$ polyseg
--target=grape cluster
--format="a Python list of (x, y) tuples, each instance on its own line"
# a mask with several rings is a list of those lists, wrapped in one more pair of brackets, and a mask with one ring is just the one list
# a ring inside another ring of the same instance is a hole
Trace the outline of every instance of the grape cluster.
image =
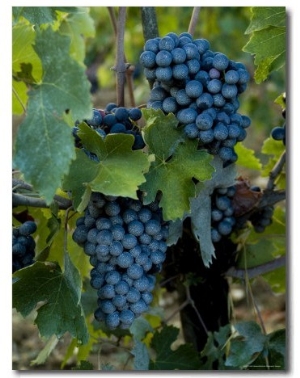
[[(274, 213), (274, 209), (275, 209), (273, 205), (269, 205), (264, 207), (260, 210), (256, 212), (252, 215), (249, 218), (249, 220), (252, 224), (254, 229), (257, 233), (261, 233), (264, 232), (265, 228), (270, 225), (272, 224), (272, 218)], [(252, 186), (251, 189), (253, 191), (261, 192), (261, 188), (257, 186)]]
[(147, 311), (153, 298), (152, 293), (156, 282), (155, 273), (160, 271), (166, 256), (167, 247), (166, 242), (168, 234), (168, 224), (163, 222), (161, 212), (157, 200), (145, 207), (141, 201), (122, 197), (106, 196), (94, 191), (83, 216), (78, 218), (72, 238), (78, 244), (83, 247), (84, 251), (90, 258), (90, 262), (93, 267), (90, 273), (92, 287), (97, 290), (98, 300), (98, 307), (94, 314), (96, 320), (105, 322), (106, 326), (111, 329), (120, 328), (124, 329), (129, 328), (135, 318)]
[(32, 221), (26, 221), (20, 227), (13, 228), (12, 233), (12, 269), (13, 273), (18, 270), (25, 267), (30, 265), (34, 262), (35, 250), (35, 245), (36, 247), (35, 241), (31, 235), (36, 231), (37, 227), (36, 223)]
[[(130, 134), (134, 136), (134, 143), (132, 148), (135, 150), (144, 148), (145, 144), (138, 127), (137, 122), (142, 118), (142, 111), (138, 108), (132, 108), (128, 109), (124, 107), (119, 107), (114, 103), (108, 103), (104, 110), (93, 108), (93, 117), (90, 119), (85, 119), (84, 122), (98, 133), (101, 137), (105, 138), (107, 134), (119, 133)], [(82, 148), (81, 140), (78, 134), (79, 129), (78, 126), (81, 123), (77, 120), (72, 131), (75, 141), (75, 147)], [(88, 156), (93, 160), (98, 160), (97, 156), (89, 151), (85, 150)]]
[[(285, 147), (286, 141), (286, 121), (285, 123), (286, 115), (286, 108), (284, 107), (282, 111), (282, 116), (284, 120), (284, 124), (282, 126), (278, 126), (274, 127), (271, 131), (271, 137), (275, 140), (279, 141), (281, 140)], [(286, 96), (284, 92), (283, 98), (285, 105), (286, 103)]]
[(227, 188), (219, 188), (214, 190), (212, 197), (211, 223), (211, 237), (213, 243), (219, 242), (223, 236), (229, 235), (232, 233), (236, 220), (234, 214), (234, 209), (232, 205), (232, 199), (236, 191), (236, 187), (234, 185)]
[(174, 113), (186, 136), (191, 139), (198, 139), (200, 148), (204, 148), (213, 155), (219, 155), (225, 166), (238, 160), (234, 149), (235, 144), (245, 139), (247, 135), (246, 128), (250, 127), (250, 118), (237, 112), (239, 105), (238, 96), (246, 89), (250, 76), (246, 68), (242, 63), (232, 61), (224, 53), (210, 51), (210, 43), (205, 39), (193, 39), (189, 33), (182, 33), (178, 36), (174, 33), (169, 33), (165, 36), (147, 40), (144, 46), (144, 50), (140, 56), (140, 61), (144, 69), (145, 76), (153, 85), (147, 106), (156, 109), (161, 109), (165, 114)]

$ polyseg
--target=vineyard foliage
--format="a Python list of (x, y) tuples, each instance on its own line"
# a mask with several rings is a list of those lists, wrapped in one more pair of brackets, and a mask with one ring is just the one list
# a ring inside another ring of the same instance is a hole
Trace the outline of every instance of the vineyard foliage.
[[(108, 327), (94, 318), (98, 293), (90, 285), (92, 261), (72, 237), (90, 203), (92, 193), (102, 193), (107, 203), (121, 197), (134, 201), (142, 200), (144, 206), (151, 206), (158, 198), (163, 221), (169, 228), (168, 247), (176, 246), (190, 221), (190, 238), (197, 241), (202, 263), (210, 271), (221, 244), (212, 242), (211, 229), (212, 196), (215, 190), (239, 185), (239, 197), (236, 203), (240, 211), (238, 221), (243, 226), (226, 236), (235, 247), (234, 263), (228, 271), (228, 283), (245, 282), (249, 289), (253, 279), (261, 276), (276, 294), (286, 294), (286, 270), (283, 262), (286, 250), (285, 199), (286, 180), (285, 169), (285, 144), (270, 137), (271, 129), (284, 123), (281, 113), (285, 106), (286, 9), (282, 7), (202, 8), (192, 37), (210, 40), (211, 50), (226, 54), (231, 60), (243, 62), (250, 74), (249, 86), (239, 97), (240, 112), (252, 119), (247, 138), (235, 145), (236, 161), (228, 165), (204, 148), (199, 148), (198, 140), (184, 137), (182, 125), (174, 114), (146, 106), (151, 91), (139, 59), (145, 43), (140, 8), (128, 8), (124, 33), (124, 55), (136, 65), (133, 74), (135, 104), (125, 105), (142, 109), (142, 120), (136, 124), (136, 132), (142, 135), (145, 147), (134, 150), (135, 134), (111, 133), (104, 137), (86, 122), (92, 118), (99, 93), (104, 110), (107, 90), (114, 89), (118, 76), (115, 71), (120, 61), (120, 42), (107, 18), (112, 17), (121, 35), (123, 26), (119, 20), (122, 8), (46, 7), (13, 7), (12, 45), (12, 111), (16, 121), (13, 142), (13, 228), (17, 229), (25, 221), (32, 220), (36, 223), (34, 263), (13, 272), (13, 306), (23, 317), (32, 316), (45, 346), (32, 362), (32, 366), (43, 365), (63, 335), (71, 335), (71, 341), (60, 366), (63, 370), (69, 361), (73, 361), (73, 369), (90, 370), (99, 368), (89, 361), (93, 353), (100, 355), (102, 345), (109, 343), (127, 351), (127, 363), (100, 364), (101, 370), (195, 370), (286, 369), (285, 329), (277, 329), (267, 334), (258, 314), (252, 321), (236, 322), (232, 321), (216, 330), (208, 330), (204, 349), (198, 351), (190, 342), (182, 342), (174, 348), (174, 342), (179, 340), (179, 328), (166, 321), (160, 302), (162, 293), (167, 294), (159, 283), (169, 279), (161, 265), (155, 273), (156, 280), (152, 302), (147, 311), (135, 319), (129, 328)], [(184, 7), (179, 18), (176, 8), (157, 9), (157, 20), (160, 36), (172, 32), (187, 33), (193, 8)], [(272, 207), (272, 220), (257, 232), (251, 211), (263, 218), (262, 211), (266, 206)], [(189, 294), (189, 286), (201, 281), (201, 277), (192, 277), (192, 273), (179, 278)], [(75, 147), (73, 130), (75, 123), (81, 148)], [(260, 192), (250, 191), (251, 184), (261, 187)], [(94, 66), (93, 82), (86, 72)], [(188, 262), (190, 250), (184, 251)], [(118, 91), (113, 102), (118, 103)], [(129, 86), (127, 75), (125, 90)]]

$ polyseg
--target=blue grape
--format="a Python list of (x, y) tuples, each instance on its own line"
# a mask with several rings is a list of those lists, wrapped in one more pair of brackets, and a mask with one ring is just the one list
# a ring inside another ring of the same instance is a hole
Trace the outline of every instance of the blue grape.
[(105, 320), (105, 322), (108, 328), (113, 329), (117, 328), (118, 327), (120, 323), (120, 319), (119, 314), (118, 312), (115, 312), (108, 314)]
[(141, 53), (140, 58), (140, 63), (146, 68), (151, 68), (155, 67), (156, 61), (156, 55), (154, 52), (150, 51), (145, 51)]
[(283, 140), (285, 137), (285, 128), (280, 126), (276, 126), (278, 127), (273, 128), (271, 132), (271, 137), (275, 140), (280, 141), (278, 140)]
[(211, 94), (207, 93), (203, 93), (197, 98), (196, 102), (197, 106), (200, 110), (203, 109), (207, 109), (211, 107), (212, 107), (213, 103), (213, 98)]
[(113, 240), (113, 236), (111, 232), (111, 231), (105, 229), (105, 230), (100, 230), (97, 236), (97, 243), (104, 245), (110, 245)]
[(213, 58), (213, 67), (219, 70), (219, 71), (223, 71), (224, 70), (228, 67), (229, 61), (228, 57), (225, 54), (221, 53), (217, 53)]
[(131, 265), (133, 264), (133, 259), (132, 255), (128, 252), (123, 252), (117, 257), (117, 261), (118, 265), (122, 268), (127, 268)]
[(112, 226), (111, 229), (112, 236), (115, 241), (119, 241), (122, 240), (125, 234), (125, 229), (120, 224), (116, 224)]
[(222, 92), (221, 92), (224, 97), (224, 98), (229, 99), (234, 98), (237, 94), (238, 91), (236, 85), (234, 84), (230, 84), (224, 83), (222, 87)]
[(232, 231), (232, 227), (231, 223), (224, 219), (224, 220), (221, 221), (218, 226), (218, 230), (221, 235), (229, 235)]
[(162, 50), (158, 52), (156, 56), (156, 64), (160, 67), (169, 67), (172, 61), (172, 55), (169, 51), (165, 50)]
[(114, 297), (115, 295), (115, 290), (114, 286), (109, 284), (105, 284), (103, 287), (98, 290), (98, 295), (100, 299), (110, 299)]
[(121, 311), (119, 315), (120, 319), (121, 322), (127, 325), (131, 325), (135, 317), (135, 315), (132, 311), (127, 309), (128, 310), (125, 310)]
[(140, 299), (141, 295), (140, 291), (133, 287), (130, 287), (130, 288), (126, 296), (127, 301), (130, 303), (134, 303), (138, 301)]
[(171, 51), (172, 57), (172, 62), (175, 64), (180, 64), (185, 62), (186, 60), (186, 53), (184, 49), (183, 48), (179, 48), (177, 47)]
[(123, 238), (122, 243), (123, 247), (127, 249), (131, 249), (135, 247), (137, 244), (137, 239), (134, 235), (130, 234), (125, 234)]
[(168, 67), (160, 67), (156, 68), (155, 73), (157, 80), (164, 82), (169, 81), (173, 78), (172, 77), (173, 73), (171, 68), (170, 66)]
[(132, 220), (128, 225), (128, 232), (133, 235), (138, 237), (144, 233), (144, 225), (141, 221), (137, 220)]
[(188, 79), (188, 76), (189, 72), (188, 67), (184, 64), (176, 64), (175, 66), (174, 64), (172, 71), (172, 75), (175, 79), (180, 80), (184, 80)]
[(115, 216), (119, 214), (120, 212), (120, 208), (119, 204), (115, 201), (113, 202), (108, 202), (105, 206), (104, 208), (105, 212), (108, 216)]
[(27, 221), (20, 225), (19, 230), (19, 234), (24, 236), (28, 236), (32, 234), (37, 230), (37, 226), (35, 222), (33, 221)]
[(137, 316), (148, 310), (148, 306), (147, 305), (144, 301), (145, 300), (140, 299), (140, 300), (134, 303), (130, 306), (131, 311)]
[(152, 236), (157, 234), (161, 229), (161, 225), (160, 222), (154, 219), (151, 219), (145, 223), (145, 231), (148, 235)]
[(215, 139), (218, 140), (223, 140), (227, 139), (228, 135), (229, 134), (228, 129), (223, 123), (219, 122), (214, 128), (213, 130)]
[(179, 122), (185, 125), (195, 122), (196, 119), (198, 114), (196, 110), (190, 108), (186, 108), (181, 110), (177, 113), (177, 118)]
[(177, 92), (176, 96), (176, 100), (179, 105), (184, 106), (189, 105), (192, 101), (190, 97), (187, 94), (185, 90), (186, 89), (181, 89)]
[(77, 226), (72, 235), (72, 239), (78, 244), (80, 244), (85, 243), (87, 239), (87, 235), (89, 230), (86, 226), (82, 225), (78, 226), (78, 228)]
[(138, 278), (133, 281), (133, 285), (139, 292), (143, 292), (148, 290), (149, 286), (149, 282), (147, 277), (144, 275), (139, 278)]
[(122, 279), (122, 280), (118, 282), (115, 286), (115, 292), (118, 294), (122, 295), (126, 295), (128, 292), (130, 287), (128, 283)]
[(214, 139), (214, 133), (212, 129), (208, 129), (210, 130), (201, 130), (198, 135), (199, 135), (199, 139), (205, 144), (211, 143)]
[(185, 88), (187, 95), (191, 98), (197, 98), (202, 94), (203, 90), (203, 86), (201, 82), (197, 80), (191, 80), (186, 84)]
[(129, 267), (127, 269), (127, 273), (130, 278), (134, 279), (138, 279), (143, 276), (143, 271), (142, 267), (138, 264), (134, 263)]
[(199, 130), (210, 130), (213, 125), (213, 121), (212, 117), (208, 114), (201, 114), (197, 116), (196, 120), (196, 124)]
[[(220, 80), (216, 79), (213, 79), (209, 81), (207, 85), (207, 89), (211, 94), (215, 94), (220, 92), (222, 88), (222, 82)], [(224, 94), (223, 96), (225, 97)]]
[(121, 276), (119, 272), (115, 270), (109, 272), (107, 272), (105, 276), (105, 279), (108, 284), (115, 285), (121, 280)]
[(177, 111), (178, 105), (175, 98), (173, 97), (168, 97), (164, 99), (162, 103), (162, 108), (164, 112), (169, 113), (175, 113)]
[(171, 52), (175, 48), (176, 44), (173, 38), (169, 36), (164, 36), (166, 37), (161, 38), (158, 44), (158, 46), (160, 50), (165, 50)]
[(156, 53), (159, 51), (159, 41), (155, 39), (150, 39), (145, 42), (144, 50), (147, 51), (147, 50)]
[(195, 123), (190, 123), (192, 124), (189, 124), (184, 127), (184, 131), (186, 135), (189, 139), (193, 139), (197, 138), (199, 131)]

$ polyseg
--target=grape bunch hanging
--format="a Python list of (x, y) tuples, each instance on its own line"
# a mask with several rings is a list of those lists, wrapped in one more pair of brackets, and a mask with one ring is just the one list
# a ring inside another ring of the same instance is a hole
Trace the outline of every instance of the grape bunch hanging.
[(237, 160), (237, 155), (234, 150), (235, 145), (246, 138), (247, 134), (246, 130), (250, 125), (250, 118), (237, 112), (239, 105), (238, 95), (245, 91), (250, 76), (244, 64), (229, 59), (224, 53), (211, 51), (209, 42), (205, 39), (193, 39), (189, 33), (182, 33), (178, 36), (174, 33), (169, 33), (162, 38), (155, 38), (146, 41), (143, 52), (140, 56), (140, 61), (144, 69), (145, 76), (153, 86), (147, 106), (156, 109), (161, 109), (165, 114), (174, 113), (187, 138), (199, 140), (199, 148), (206, 149), (210, 154), (217, 155), (223, 160), (224, 166), (233, 163)]
[(26, 221), (18, 227), (12, 228), (12, 269), (13, 273), (21, 269), (30, 265), (34, 262), (35, 250), (36, 243), (32, 235), (36, 230), (38, 225), (33, 221)]
[(168, 224), (163, 222), (161, 211), (156, 201), (145, 207), (141, 201), (120, 197), (106, 196), (94, 191), (84, 215), (77, 220), (76, 227), (72, 237), (75, 242), (83, 248), (85, 253), (89, 256), (90, 262), (93, 267), (90, 273), (92, 287), (97, 290), (98, 302), (98, 307), (95, 312), (95, 320), (104, 321), (107, 327), (111, 329), (118, 327), (122, 329), (129, 328), (135, 318), (148, 310), (153, 298), (152, 293), (156, 282), (155, 274), (159, 272), (166, 257), (168, 229)]

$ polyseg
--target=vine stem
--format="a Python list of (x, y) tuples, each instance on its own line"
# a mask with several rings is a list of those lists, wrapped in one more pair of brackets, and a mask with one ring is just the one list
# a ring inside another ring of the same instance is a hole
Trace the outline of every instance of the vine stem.
[[(128, 92), (130, 104), (133, 107), (135, 107), (134, 89), (133, 80), (133, 73), (135, 69), (135, 67), (131, 64), (127, 62), (126, 56), (124, 51), (124, 61), (126, 69), (125, 75), (126, 77), (126, 81), (128, 88)], [(112, 7), (108, 7), (109, 12), (112, 25), (116, 39), (118, 38), (118, 28), (116, 16), (113, 8)], [(124, 23), (124, 30), (125, 28), (125, 21)], [(125, 86), (125, 81), (124, 83), (124, 88)]]
[(125, 33), (126, 11), (126, 7), (119, 7), (119, 11), (117, 25), (117, 45), (116, 62), (115, 67), (117, 78), (117, 106), (124, 106), (125, 104), (124, 92), (125, 84), (125, 76), (127, 68), (124, 57), (124, 37)]
[(278, 268), (285, 266), (286, 262), (286, 258), (285, 256), (281, 256), (281, 257), (275, 259), (271, 261), (257, 266), (252, 268), (244, 268), (246, 269), (232, 267), (225, 272), (225, 276), (230, 277), (237, 278), (245, 280), (247, 278), (251, 279), (272, 271)]
[[(28, 195), (14, 192), (12, 194), (12, 203), (13, 207), (22, 206), (26, 206), (44, 208), (50, 208), (46, 201), (39, 197), (32, 197), (31, 194), (33, 193), (28, 193)], [(72, 201), (66, 198), (62, 197), (58, 195), (54, 195), (53, 199), (58, 205), (59, 209), (66, 210), (72, 206)], [(13, 190), (22, 189), (32, 192), (34, 188), (29, 184), (21, 180), (13, 179), (12, 184)]]
[(267, 185), (267, 190), (272, 190), (275, 186), (275, 181), (278, 176), (281, 172), (286, 161), (286, 151), (284, 151), (275, 165), (269, 175), (269, 179)]
[(193, 10), (191, 18), (188, 29), (188, 31), (193, 37), (198, 21), (201, 7), (194, 7)]

